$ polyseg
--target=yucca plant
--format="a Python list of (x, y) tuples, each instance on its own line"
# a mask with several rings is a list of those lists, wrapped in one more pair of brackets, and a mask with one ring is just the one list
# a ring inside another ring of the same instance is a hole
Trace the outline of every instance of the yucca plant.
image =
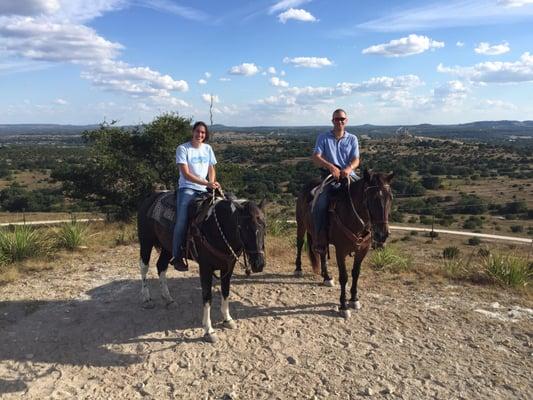
[(533, 269), (524, 258), (508, 254), (491, 254), (483, 259), (482, 266), (488, 275), (496, 281), (503, 284), (511, 286), (525, 286), (533, 279)]
[(459, 257), (460, 251), (458, 247), (454, 246), (450, 246), (443, 249), (443, 258), (448, 259), (454, 259)]
[(393, 247), (386, 247), (372, 252), (369, 260), (370, 266), (376, 269), (381, 270), (388, 270), (392, 272), (397, 272), (408, 269), (410, 266), (412, 261), (410, 257), (406, 256), (399, 251)]
[(29, 226), (24, 225), (20, 226), (15, 226), (12, 231), (8, 229), (0, 230), (0, 253), (4, 262), (11, 263), (23, 260), (28, 258), (35, 257), (47, 254), (51, 252), (51, 242), (48, 234), (41, 230), (35, 229)]
[(86, 241), (88, 228), (87, 224), (81, 223), (73, 219), (72, 221), (61, 225), (56, 231), (56, 237), (57, 243), (60, 248), (64, 248), (68, 250), (74, 250), (78, 248), (83, 245)]

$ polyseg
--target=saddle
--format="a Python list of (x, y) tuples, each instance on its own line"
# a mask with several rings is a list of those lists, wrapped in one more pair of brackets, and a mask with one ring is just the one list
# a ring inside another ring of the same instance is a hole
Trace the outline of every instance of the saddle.
[(156, 200), (149, 209), (147, 213), (148, 217), (163, 226), (167, 229), (172, 231), (174, 229), (176, 218), (176, 191), (162, 191)]

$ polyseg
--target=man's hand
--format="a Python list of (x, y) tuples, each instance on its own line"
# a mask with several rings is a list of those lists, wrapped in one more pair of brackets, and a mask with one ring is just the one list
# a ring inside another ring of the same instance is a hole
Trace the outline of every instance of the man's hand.
[(334, 178), (334, 179), (338, 181), (339, 180), (341, 176), (341, 172), (340, 169), (333, 165), (329, 168), (329, 170), (331, 174)]
[(352, 168), (349, 166), (340, 171), (340, 176), (341, 178), (345, 178), (349, 177), (352, 172)]

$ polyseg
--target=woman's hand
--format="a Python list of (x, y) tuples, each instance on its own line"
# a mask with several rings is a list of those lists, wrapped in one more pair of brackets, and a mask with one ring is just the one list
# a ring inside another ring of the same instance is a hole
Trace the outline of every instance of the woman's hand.
[(220, 184), (216, 181), (213, 182), (208, 182), (206, 186), (207, 186), (208, 189), (212, 190), (216, 189), (220, 189)]

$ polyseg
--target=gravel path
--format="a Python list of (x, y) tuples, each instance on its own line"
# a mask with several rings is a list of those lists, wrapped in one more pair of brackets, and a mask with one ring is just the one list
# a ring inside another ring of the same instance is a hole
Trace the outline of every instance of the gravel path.
[[(159, 300), (155, 309), (147, 310), (140, 306), (140, 283), (137, 265), (137, 246), (129, 246), (106, 250), (99, 254), (76, 255), (50, 271), (1, 287), (0, 318), (0, 398), (24, 398), (145, 399), (157, 398), (204, 399), (284, 399), (288, 398), (349, 399), (353, 398), (526, 399), (533, 393), (533, 311), (527, 299), (494, 287), (458, 285), (431, 279), (423, 281), (414, 275), (395, 275), (363, 270), (360, 286), (362, 309), (344, 321), (335, 311), (340, 290), (319, 286), (320, 280), (308, 273), (304, 278), (292, 278), (292, 265), (280, 259), (270, 259), (265, 273), (247, 278), (240, 272), (233, 281), (230, 310), (238, 325), (236, 331), (221, 328), (220, 301), (217, 289), (212, 316), (220, 341), (214, 345), (203, 342), (201, 292), (196, 267), (187, 273), (169, 272), (169, 288), (178, 305), (167, 310)], [(150, 267), (152, 297), (160, 299), (155, 266)]]

